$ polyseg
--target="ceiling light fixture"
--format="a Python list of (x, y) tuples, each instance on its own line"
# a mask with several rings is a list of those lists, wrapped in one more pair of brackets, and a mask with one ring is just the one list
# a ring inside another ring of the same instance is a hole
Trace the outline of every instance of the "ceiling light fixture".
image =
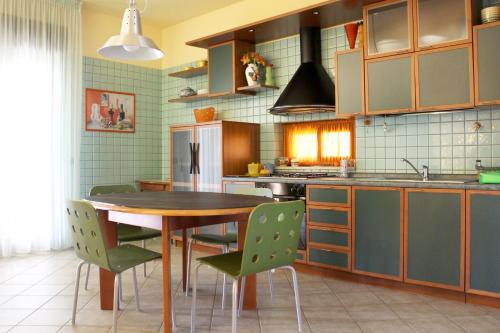
[(256, 30), (252, 29), (247, 30), (250, 32), (254, 32)]
[(313, 11), (314, 16), (315, 15), (319, 15), (319, 11)]
[[(120, 34), (110, 37), (107, 41), (98, 51), (99, 54), (105, 57), (123, 60), (154, 60), (162, 58), (164, 54), (154, 42), (154, 41), (149, 38), (142, 35), (142, 28), (141, 24), (140, 13), (137, 9), (135, 0), (129, 0), (129, 7), (124, 12)], [(147, 1), (145, 8), (147, 7)]]

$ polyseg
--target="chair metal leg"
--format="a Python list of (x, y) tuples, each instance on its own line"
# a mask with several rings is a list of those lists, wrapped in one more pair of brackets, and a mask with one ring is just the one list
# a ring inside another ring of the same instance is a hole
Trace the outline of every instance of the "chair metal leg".
[(136, 310), (139, 311), (140, 311), (140, 305), (138, 287), (137, 283), (136, 268), (134, 267), (132, 268), (133, 276), (133, 283), (134, 291), (136, 306)]
[(80, 262), (77, 268), (76, 279), (75, 284), (75, 288), (73, 304), (72, 313), (72, 325), (75, 325), (76, 313), (78, 297), (79, 290), (79, 286), (81, 270), (82, 266), (87, 262), (83, 261), (81, 262)]
[[(238, 280), (234, 278), (233, 282), (232, 295), (232, 333), (236, 333), (237, 331), (237, 318), (238, 316), (237, 305), (238, 300), (237, 296), (238, 292)], [(240, 304), (241, 304), (241, 295), (240, 297)], [(242, 287), (243, 285), (243, 280), (242, 282)], [(241, 309), (241, 305), (240, 305), (240, 309)], [(242, 294), (241, 292), (240, 295)]]
[(273, 298), (273, 280), (272, 276), (273, 270), (269, 270), (268, 272), (269, 288), (270, 293), (270, 297)]
[[(175, 301), (175, 297), (172, 286), (172, 273), (171, 260), (171, 256), (169, 256), (170, 271), (169, 269), (170, 275), (170, 301), (171, 315), (171, 319), (172, 327), (175, 329), (177, 325), (176, 324), (175, 304), (174, 299)], [(169, 255), (170, 255), (171, 251), (169, 251)]]
[[(243, 306), (244, 294), (246, 282), (246, 278), (244, 275), (241, 279), (241, 285), (239, 301), (238, 313), (238, 317), (241, 316), (242, 308)], [(233, 287), (233, 291), (234, 293), (234, 289)]]
[(193, 284), (192, 295), (191, 316), (191, 328), (189, 332), (194, 333), (196, 328), (196, 311), (197, 291), (198, 273), (199, 269), (202, 265), (201, 263), (196, 266), (194, 274)]
[(188, 254), (187, 263), (186, 290), (186, 296), (190, 295), (189, 294), (190, 282), (191, 269), (192, 253), (192, 249), (193, 239), (189, 239), (188, 246)]
[(119, 289), (118, 291), (119, 286), (119, 282), (121, 278), (121, 274), (117, 274), (115, 275), (114, 284), (113, 307), (113, 316), (112, 333), (116, 333), (117, 331), (117, 322), (119, 303)]
[[(147, 273), (146, 262), (143, 264), (144, 270), (144, 277), (147, 277)], [(146, 248), (146, 240), (142, 240), (142, 246), (145, 250)]]
[(120, 302), (124, 302), (123, 291), (122, 284), (121, 273), (118, 278), (118, 285), (119, 283), (118, 287), (119, 303), (120, 306)]
[(85, 290), (88, 290), (88, 284), (90, 272), (91, 265), (92, 264), (88, 263), (86, 274), (85, 285)]
[[(227, 276), (226, 274), (223, 274), (222, 295), (222, 309), (224, 309), (225, 305), (226, 292)], [(224, 245), (223, 250), (223, 252), (224, 254), (229, 252), (229, 248), (228, 245)]]
[(292, 275), (292, 279), (294, 291), (295, 301), (296, 305), (296, 309), (298, 325), (298, 331), (302, 333), (302, 321), (300, 303), (300, 299), (298, 283), (297, 276), (295, 269), (291, 266), (286, 266), (283, 268), (286, 268), (290, 270)]

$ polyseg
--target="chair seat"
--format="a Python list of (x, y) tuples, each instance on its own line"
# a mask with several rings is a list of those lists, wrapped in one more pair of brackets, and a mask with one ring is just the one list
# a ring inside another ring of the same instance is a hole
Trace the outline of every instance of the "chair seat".
[(124, 242), (137, 241), (142, 240), (149, 239), (161, 236), (161, 231), (143, 227), (129, 225), (123, 224), (118, 224), (118, 242)]
[(237, 235), (232, 233), (229, 233), (225, 235), (207, 234), (193, 234), (191, 237), (193, 240), (204, 243), (222, 245), (228, 245), (232, 243), (236, 243), (237, 241)]
[(125, 244), (114, 248), (108, 249), (108, 259), (113, 273), (120, 273), (131, 268), (152, 260), (161, 258), (162, 254), (146, 249), (130, 244)]
[(202, 263), (212, 267), (217, 270), (227, 274), (234, 278), (238, 278), (240, 277), (242, 257), (242, 251), (236, 251), (218, 255), (199, 258), (197, 260)]

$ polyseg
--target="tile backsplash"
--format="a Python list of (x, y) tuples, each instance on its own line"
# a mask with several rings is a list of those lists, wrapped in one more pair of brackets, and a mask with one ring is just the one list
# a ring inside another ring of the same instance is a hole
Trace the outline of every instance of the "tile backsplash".
[[(82, 191), (86, 192), (93, 184), (112, 183), (131, 183), (140, 178), (166, 178), (170, 177), (169, 126), (173, 124), (194, 123), (193, 109), (211, 106), (215, 107), (218, 119), (261, 123), (261, 162), (271, 162), (281, 154), (281, 142), (280, 123), (311, 120), (334, 119), (335, 113), (324, 113), (290, 116), (273, 116), (268, 112), (300, 64), (300, 48), (298, 35), (287, 38), (257, 45), (256, 50), (272, 63), (275, 80), (280, 89), (261, 92), (255, 96), (213, 99), (188, 103), (168, 103), (169, 99), (176, 98), (182, 88), (190, 87), (196, 90), (208, 87), (206, 75), (185, 79), (170, 77), (168, 74), (196, 64), (192, 63), (160, 70), (122, 64), (90, 58), (84, 58), (84, 86), (137, 93), (137, 126), (135, 134), (82, 132)], [(485, 166), (500, 166), (500, 106), (426, 114), (372, 117), (370, 125), (365, 125), (362, 118), (356, 120), (356, 170), (360, 172), (414, 172), (400, 160), (404, 156), (419, 167), (423, 164), (429, 165), (431, 173), (450, 174), (473, 173), (475, 160), (480, 158)], [(322, 62), (329, 74), (333, 79), (335, 51), (346, 49), (347, 43), (343, 27), (334, 27), (322, 30)], [(476, 132), (472, 126), (477, 120), (482, 127)]]
[(161, 78), (159, 70), (117, 63), (116, 62), (84, 57), (83, 62), (83, 88), (92, 88), (132, 93), (136, 93), (136, 133), (126, 133), (96, 132), (85, 131), (82, 124), (81, 143), (81, 197), (86, 196), (93, 185), (101, 184), (134, 183), (137, 179), (146, 178), (161, 178), (161, 150), (160, 97)]

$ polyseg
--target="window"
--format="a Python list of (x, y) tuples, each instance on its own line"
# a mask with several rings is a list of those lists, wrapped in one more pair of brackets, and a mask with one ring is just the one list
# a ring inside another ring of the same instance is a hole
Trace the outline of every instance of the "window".
[(329, 121), (298, 123), (283, 124), (283, 143), (284, 155), (290, 158), (297, 158), (301, 165), (337, 165), (341, 159), (351, 159), (354, 155), (354, 125), (352, 120), (333, 120)]

